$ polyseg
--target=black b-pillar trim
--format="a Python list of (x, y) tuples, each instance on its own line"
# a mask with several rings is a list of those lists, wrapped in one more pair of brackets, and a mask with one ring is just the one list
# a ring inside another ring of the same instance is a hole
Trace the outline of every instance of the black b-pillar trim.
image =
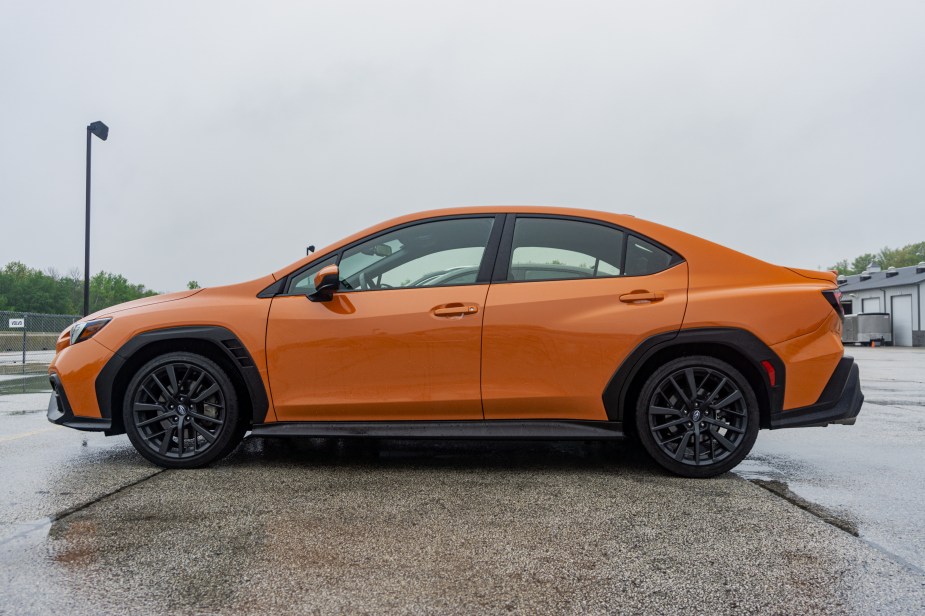
[(506, 281), (509, 274), (511, 259), (513, 234), (515, 214), (505, 214), (504, 220), (500, 239), (491, 274), (490, 280), (493, 282)]
[[(605, 388), (602, 397), (609, 421), (623, 421), (627, 402), (626, 397), (633, 382), (648, 359), (660, 351), (684, 345), (715, 345), (725, 347), (746, 358), (760, 376), (765, 388), (771, 417), (782, 411), (785, 386), (785, 365), (772, 349), (749, 331), (733, 328), (696, 328), (654, 335), (640, 343), (620, 365)], [(775, 386), (771, 386), (768, 374), (761, 364), (762, 360), (770, 362), (775, 372)], [(635, 409), (629, 408), (629, 414), (633, 413)]]
[(245, 382), (252, 408), (253, 424), (264, 423), (269, 406), (269, 400), (257, 367), (243, 343), (228, 329), (218, 326), (188, 326), (153, 330), (136, 335), (122, 346), (118, 350), (102, 369), (95, 382), (95, 389), (102, 417), (111, 420), (113, 387), (116, 378), (122, 368), (133, 355), (150, 344), (166, 340), (185, 339), (205, 340), (212, 343), (226, 355)]
[(490, 283), (497, 256), (504, 226), (506, 218), (506, 214), (498, 214), (493, 217), (493, 223), (489, 238), (477, 275), (476, 283)]

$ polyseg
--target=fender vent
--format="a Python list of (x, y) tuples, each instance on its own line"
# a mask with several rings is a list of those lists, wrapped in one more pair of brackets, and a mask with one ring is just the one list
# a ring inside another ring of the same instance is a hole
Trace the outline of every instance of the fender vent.
[(253, 367), (254, 365), (247, 351), (239, 341), (235, 339), (229, 339), (227, 340), (222, 340), (222, 343), (235, 358), (241, 367)]

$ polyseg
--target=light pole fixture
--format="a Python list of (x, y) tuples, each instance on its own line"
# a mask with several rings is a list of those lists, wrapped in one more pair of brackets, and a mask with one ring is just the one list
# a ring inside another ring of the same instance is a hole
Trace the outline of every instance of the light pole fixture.
[(101, 121), (97, 121), (87, 125), (86, 150), (86, 208), (85, 231), (85, 254), (83, 312), (84, 317), (90, 313), (89, 304), (89, 291), (90, 269), (89, 259), (90, 251), (90, 214), (91, 192), (91, 138), (93, 134), (103, 141), (107, 139), (109, 130), (107, 125)]

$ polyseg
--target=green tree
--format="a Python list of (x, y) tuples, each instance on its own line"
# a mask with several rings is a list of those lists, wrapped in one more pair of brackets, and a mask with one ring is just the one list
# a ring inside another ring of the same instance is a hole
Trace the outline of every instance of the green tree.
[(829, 268), (837, 271), (839, 275), (849, 275), (851, 268), (848, 263), (848, 259), (842, 259)]
[(846, 275), (858, 274), (867, 269), (872, 261), (884, 269), (891, 267), (897, 268), (915, 265), (925, 260), (925, 242), (919, 242), (896, 248), (884, 247), (877, 254), (867, 253), (861, 255), (852, 260), (850, 266), (847, 259), (839, 260), (831, 269), (837, 270), (839, 274)]
[(885, 247), (879, 252), (876, 258), (881, 267), (885, 269), (892, 266), (897, 268), (914, 265), (925, 260), (925, 241), (920, 243), (910, 244), (896, 249), (892, 249)]
[(132, 284), (123, 276), (103, 271), (96, 274), (91, 278), (90, 283), (91, 313), (110, 306), (140, 298), (156, 295), (155, 291), (146, 289), (143, 284)]
[(11, 262), (5, 266), (0, 274), (0, 309), (22, 311), (47, 312), (58, 312), (67, 306), (67, 288), (60, 284), (58, 279), (39, 270), (31, 268), (20, 262)]
[(189, 280), (187, 284), (187, 288), (191, 290), (197, 289), (201, 288), (199, 283), (195, 280)]
[(869, 253), (864, 254), (855, 258), (852, 263), (852, 273), (859, 273), (867, 269), (870, 264), (876, 260), (876, 255)]
[[(80, 272), (75, 270), (64, 276), (52, 269), (45, 272), (27, 266), (20, 262), (10, 262), (0, 270), (0, 310), (68, 314), (79, 314), (83, 305), (83, 280)], [(143, 285), (129, 283), (124, 276), (101, 272), (92, 277), (90, 286), (91, 310), (96, 311), (114, 304), (156, 294)]]

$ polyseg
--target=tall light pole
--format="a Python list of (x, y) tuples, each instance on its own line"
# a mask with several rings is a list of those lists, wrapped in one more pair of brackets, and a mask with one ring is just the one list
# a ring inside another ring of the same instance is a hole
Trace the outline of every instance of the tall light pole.
[(84, 280), (83, 311), (84, 316), (88, 315), (90, 311), (89, 306), (89, 291), (90, 269), (89, 261), (90, 249), (90, 213), (91, 191), (91, 138), (93, 134), (103, 141), (107, 139), (109, 130), (107, 125), (100, 121), (96, 121), (87, 126), (86, 151), (86, 211), (85, 234), (85, 257)]

